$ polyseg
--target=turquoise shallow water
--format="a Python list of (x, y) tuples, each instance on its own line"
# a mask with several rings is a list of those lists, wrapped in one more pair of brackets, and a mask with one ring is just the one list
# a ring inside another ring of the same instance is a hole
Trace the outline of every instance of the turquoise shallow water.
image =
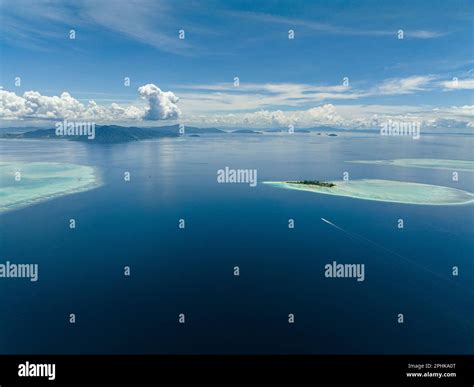
[(457, 171), (474, 171), (474, 161), (466, 160), (435, 159), (426, 158), (424, 159), (406, 159), (384, 160), (363, 160), (349, 161), (355, 163), (361, 163), (383, 165), (387, 165), (403, 167), (413, 167), (420, 168), (437, 169)]
[(371, 179), (360, 179), (362, 180), (342, 181), (332, 181), (335, 187), (324, 187), (312, 185), (300, 184), (294, 184), (287, 182), (264, 182), (276, 187), (316, 193), (368, 200), (406, 204), (425, 205), (465, 205), (474, 203), (474, 195), (466, 191), (452, 188), (427, 184), (423, 184), (408, 182)]
[(33, 162), (29, 163), (16, 161), (14, 162), (0, 162), (0, 174), (1, 178), (0, 185), (0, 212), (14, 210), (65, 195), (80, 192), (94, 188), (100, 185), (100, 181), (93, 167), (66, 163), (48, 162)]

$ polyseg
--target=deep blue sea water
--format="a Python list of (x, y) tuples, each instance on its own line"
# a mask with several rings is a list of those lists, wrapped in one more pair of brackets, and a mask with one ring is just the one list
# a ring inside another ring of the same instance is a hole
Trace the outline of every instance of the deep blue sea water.
[[(279, 189), (259, 183), (254, 189), (244, 184), (217, 184), (216, 171), (224, 167), (257, 169), (259, 182), (267, 180), (313, 179), (338, 180), (348, 170), (351, 179), (370, 178), (409, 181), (448, 186), (474, 192), (474, 172), (459, 172), (459, 182), (452, 181), (452, 171), (354, 164), (345, 161), (367, 159), (428, 158), (473, 160), (473, 136), (424, 135), (419, 141), (366, 134), (345, 133), (333, 138), (314, 134), (208, 135), (114, 145), (94, 145), (63, 141), (0, 140), (1, 160), (68, 162), (96, 167), (105, 185), (97, 189), (63, 197), (0, 215), (0, 262), (39, 263), (39, 281), (0, 279), (0, 353), (443, 353), (474, 353), (474, 206), (422, 206), (377, 202)], [(335, 260), (340, 263), (365, 263), (365, 281), (324, 278), (324, 265)], [(358, 238), (323, 223), (320, 218), (327, 219)], [(76, 218), (77, 229), (69, 230), (68, 219)], [(125, 264), (131, 266), (131, 277), (122, 275)], [(131, 182), (123, 182), (123, 171), (131, 172)], [(178, 324), (178, 313), (186, 314), (186, 324)], [(397, 313), (404, 313), (405, 324), (397, 324)], [(404, 218), (405, 229), (397, 229), (397, 219)], [(452, 266), (459, 266), (459, 277), (451, 276)], [(187, 222), (184, 230), (177, 228), (180, 217)], [(288, 218), (295, 218), (295, 229), (288, 229)], [(240, 266), (240, 277), (233, 277), (233, 266)], [(69, 324), (69, 313), (76, 313), (76, 324)], [(288, 324), (288, 313), (295, 314), (295, 324)]]

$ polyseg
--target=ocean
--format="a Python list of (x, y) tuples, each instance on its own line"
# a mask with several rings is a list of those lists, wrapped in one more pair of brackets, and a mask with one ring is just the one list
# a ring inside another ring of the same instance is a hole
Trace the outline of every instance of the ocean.
[[(446, 206), (426, 206), (372, 201), (273, 188), (260, 182), (309, 179), (340, 180), (346, 171), (351, 179), (386, 179), (446, 186), (474, 192), (474, 171), (459, 171), (459, 181), (453, 181), (451, 170), (412, 168), (399, 166), (347, 163), (353, 160), (377, 160), (411, 158), (473, 160), (473, 135), (424, 135), (418, 140), (367, 133), (339, 132), (337, 138), (314, 133), (216, 134), (109, 145), (98, 145), (58, 140), (0, 140), (0, 160), (69, 163), (94, 167), (102, 183), (99, 187), (0, 214), (0, 262), (39, 264), (38, 281), (0, 278), (0, 354), (131, 354), (142, 353), (177, 354), (279, 354), (283, 353), (340, 354), (450, 354), (474, 354), (474, 205)], [(258, 170), (258, 184), (218, 184), (215, 173), (224, 167)], [(325, 265), (333, 262), (365, 264), (365, 280), (325, 277)], [(69, 229), (69, 219), (76, 219), (76, 229)], [(124, 266), (130, 266), (130, 276), (124, 276)], [(185, 324), (178, 323), (179, 314), (185, 315)], [(288, 228), (288, 219), (294, 219), (294, 229)], [(124, 181), (124, 172), (130, 172), (130, 181)], [(75, 324), (70, 324), (70, 313), (75, 314)], [(403, 219), (404, 229), (398, 228), (398, 219)], [(184, 220), (186, 228), (179, 228), (180, 218)], [(452, 276), (454, 265), (458, 268), (458, 276)], [(289, 323), (289, 314), (294, 315), (294, 323)]]

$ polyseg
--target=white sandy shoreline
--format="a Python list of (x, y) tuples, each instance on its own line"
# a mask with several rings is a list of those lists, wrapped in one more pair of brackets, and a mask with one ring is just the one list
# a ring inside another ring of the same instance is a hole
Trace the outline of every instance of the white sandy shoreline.
[(465, 205), (474, 203), (474, 195), (466, 191), (453, 188), (433, 185), (389, 180), (367, 179), (344, 181), (332, 181), (328, 182), (336, 185), (333, 187), (324, 187), (313, 185), (294, 184), (283, 181), (266, 181), (262, 183), (280, 188), (311, 192), (315, 193), (353, 198), (358, 199), (405, 204), (426, 205)]

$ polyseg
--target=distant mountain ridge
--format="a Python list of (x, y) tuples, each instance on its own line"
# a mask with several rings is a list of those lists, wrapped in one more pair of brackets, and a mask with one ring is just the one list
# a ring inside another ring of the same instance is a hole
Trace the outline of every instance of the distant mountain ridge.
[[(287, 128), (252, 129), (246, 128), (228, 128), (224, 130), (213, 127), (209, 128), (201, 128), (189, 126), (181, 126), (177, 124), (175, 125), (143, 128), (145, 127), (110, 125), (95, 125), (95, 132), (93, 138), (89, 138), (87, 134), (77, 135), (66, 135), (60, 136), (56, 134), (56, 129), (44, 129), (28, 127), (23, 129), (19, 128), (0, 128), (0, 138), (9, 139), (66, 139), (72, 141), (77, 141), (90, 143), (105, 144), (121, 143), (169, 137), (177, 137), (182, 136), (199, 137), (199, 134), (218, 134), (222, 133), (247, 134), (279, 133), (288, 132)], [(324, 127), (301, 128), (295, 128), (293, 133), (310, 133), (325, 134), (328, 136), (337, 136), (336, 134), (327, 132), (339, 132), (347, 130), (328, 127)]]
[(167, 137), (177, 137), (181, 135), (204, 133), (225, 133), (221, 130), (216, 128), (206, 128), (184, 127), (184, 133), (181, 133), (180, 126), (176, 125), (150, 128), (130, 127), (126, 127), (115, 125), (97, 125), (95, 128), (94, 138), (90, 139), (87, 135), (72, 135), (56, 136), (56, 129), (39, 129), (18, 133), (7, 133), (0, 136), (0, 138), (13, 139), (66, 139), (72, 141), (88, 142), (105, 144), (114, 143), (120, 143)]

